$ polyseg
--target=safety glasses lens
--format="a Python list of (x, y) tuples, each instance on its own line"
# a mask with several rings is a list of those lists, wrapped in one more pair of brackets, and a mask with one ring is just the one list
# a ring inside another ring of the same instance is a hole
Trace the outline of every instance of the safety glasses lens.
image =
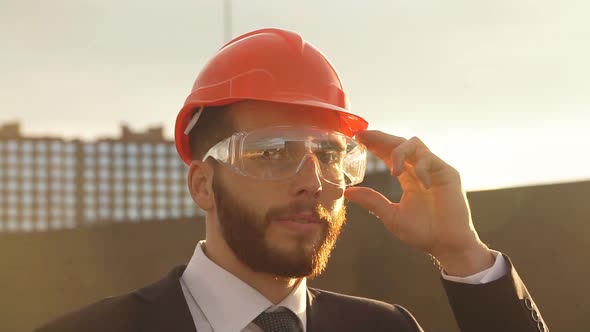
[(340, 185), (351, 185), (361, 182), (364, 175), (366, 158), (366, 151), (364, 147), (350, 138), (338, 133), (312, 129), (302, 130), (277, 129), (273, 130), (263, 130), (252, 132), (243, 138), (239, 147), (242, 171), (246, 174), (265, 179), (281, 179), (295, 175), (310, 157), (319, 169), (321, 175), (326, 181)]

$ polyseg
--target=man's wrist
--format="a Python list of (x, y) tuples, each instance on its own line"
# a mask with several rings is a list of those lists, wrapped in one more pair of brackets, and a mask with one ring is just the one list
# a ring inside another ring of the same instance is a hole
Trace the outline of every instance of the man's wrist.
[(451, 254), (445, 254), (437, 255), (436, 258), (447, 275), (458, 277), (466, 277), (480, 272), (490, 268), (494, 265), (495, 257), (492, 251), (483, 244), (482, 244), (459, 253)]

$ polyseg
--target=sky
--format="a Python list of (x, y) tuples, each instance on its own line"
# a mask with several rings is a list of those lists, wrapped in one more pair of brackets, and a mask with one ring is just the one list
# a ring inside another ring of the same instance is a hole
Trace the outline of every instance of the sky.
[[(338, 1), (232, 0), (232, 36), (263, 27), (280, 27), (296, 31), (327, 55), (340, 73), (354, 112), (366, 118), (372, 128), (405, 137), (418, 136), (437, 154), (460, 171), (466, 190), (480, 190), (590, 179), (590, 21), (587, 17), (590, 7), (588, 1), (508, 0), (485, 1), (469, 0), (441, 0)], [(25, 135), (51, 135), (89, 139), (118, 135), (120, 124), (125, 123), (138, 130), (162, 124), (171, 139), (175, 119), (200, 69), (224, 42), (223, 1), (187, 0), (166, 1), (142, 0), (2, 0), (0, 15), (0, 124), (18, 120)]]

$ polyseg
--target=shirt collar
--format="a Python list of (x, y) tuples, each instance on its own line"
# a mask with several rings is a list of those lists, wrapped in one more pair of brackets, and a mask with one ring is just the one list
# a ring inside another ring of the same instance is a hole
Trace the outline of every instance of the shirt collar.
[(182, 278), (192, 296), (199, 306), (212, 327), (214, 331), (241, 331), (261, 313), (265, 311), (273, 311), (281, 307), (287, 308), (296, 314), (299, 319), (304, 332), (306, 328), (306, 302), (307, 292), (306, 281), (304, 277), (288, 296), (278, 304), (274, 305), (256, 290), (229, 272), (220, 267), (208, 258), (203, 251), (202, 246), (206, 241), (200, 241), (196, 247), (195, 251), (184, 272)]

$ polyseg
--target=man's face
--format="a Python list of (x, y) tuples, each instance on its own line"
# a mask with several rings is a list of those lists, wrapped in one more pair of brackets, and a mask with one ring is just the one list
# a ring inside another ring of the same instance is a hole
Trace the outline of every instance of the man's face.
[[(236, 256), (254, 271), (267, 273), (286, 278), (301, 277), (313, 277), (323, 272), (345, 219), (345, 207), (343, 203), (343, 188), (323, 181), (317, 173), (317, 168), (312, 160), (308, 159), (299, 173), (285, 180), (262, 180), (236, 174), (220, 164), (216, 164), (213, 181), (213, 187), (219, 224), (223, 237)], [(315, 126), (333, 130), (338, 129), (339, 120), (335, 113), (311, 109), (306, 107), (264, 102), (242, 102), (232, 106), (232, 114), (239, 131), (248, 131), (259, 128), (282, 125)]]

